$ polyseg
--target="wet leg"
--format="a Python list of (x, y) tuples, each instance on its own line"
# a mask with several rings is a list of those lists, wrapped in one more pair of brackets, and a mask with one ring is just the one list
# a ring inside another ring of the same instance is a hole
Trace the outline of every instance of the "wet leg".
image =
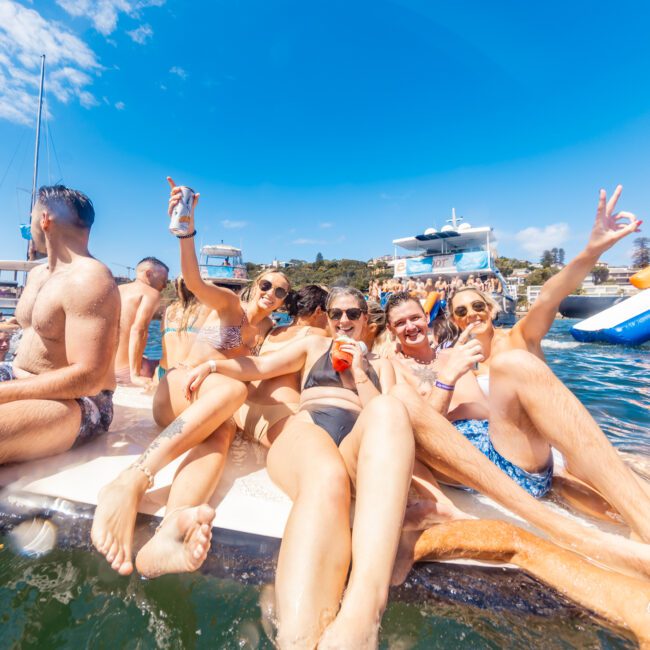
[(573, 474), (593, 487), (612, 504), (634, 531), (646, 541), (650, 541), (650, 499), (631, 470), (627, 467), (589, 413), (574, 395), (560, 382), (547, 365), (530, 353), (517, 350), (498, 354), (491, 364), (490, 435), (495, 448), (505, 457), (527, 470), (534, 470), (546, 464), (551, 445), (561, 451), (566, 458)]
[(476, 520), (441, 524), (423, 532), (415, 546), (414, 556), (416, 561), (457, 559), (461, 558), (503, 562), (514, 564), (559, 591), (566, 596), (619, 626), (631, 629), (637, 637), (642, 647), (650, 647), (650, 583), (609, 571), (595, 565), (572, 553), (515, 526), (499, 521)]
[(525, 491), (494, 465), (427, 402), (408, 386), (401, 384), (395, 387), (391, 393), (399, 398), (407, 407), (416, 437), (418, 458), (435, 472), (439, 470), (456, 481), (482, 492), (549, 535), (558, 543), (604, 564), (625, 572), (632, 572), (646, 577), (650, 576), (650, 546), (583, 526), (548, 508)]
[(56, 455), (70, 449), (76, 440), (80, 428), (81, 412), (79, 405), (75, 400), (19, 400), (0, 405), (0, 464), (11, 462), (19, 462)]
[(332, 439), (320, 428), (300, 416), (291, 420), (272, 445), (267, 458), (267, 467), (272, 480), (292, 499), (293, 505), (284, 533), (277, 565), (275, 590), (278, 631), (277, 642), (280, 648), (314, 648), (325, 627), (336, 616), (350, 561), (350, 483), (346, 467)]
[[(196, 570), (204, 561), (208, 551), (214, 510), (207, 504), (217, 486), (224, 469), (228, 450), (235, 433), (235, 423), (230, 419), (204, 441), (191, 450), (175, 474), (167, 504), (165, 517), (152, 539), (143, 546), (136, 558), (136, 567), (143, 576), (152, 577), (166, 573)], [(188, 518), (181, 512), (192, 509), (195, 516)], [(195, 530), (197, 522), (202, 529)]]
[[(184, 452), (205, 440), (211, 433), (219, 428), (245, 400), (247, 389), (243, 383), (211, 374), (206, 380), (198, 399), (180, 416), (161, 432), (140, 457), (137, 462), (153, 475)], [(133, 532), (138, 505), (148, 485), (147, 476), (140, 468), (130, 467), (100, 491), (91, 533), (92, 542), (118, 572), (125, 575), (132, 571), (131, 554)]]
[(339, 614), (323, 635), (319, 648), (373, 648), (377, 645), (379, 625), (386, 605), (390, 583), (401, 534), (414, 460), (414, 441), (409, 419), (404, 406), (393, 397), (383, 395), (374, 398), (364, 409), (351, 432), (340, 445), (340, 450), (355, 485), (356, 499), (352, 541), (352, 569)]

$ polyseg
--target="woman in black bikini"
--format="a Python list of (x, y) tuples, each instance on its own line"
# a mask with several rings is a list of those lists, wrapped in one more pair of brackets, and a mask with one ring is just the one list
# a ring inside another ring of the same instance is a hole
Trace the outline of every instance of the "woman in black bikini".
[[(294, 502), (282, 542), (276, 574), (276, 597), (279, 647), (291, 646), (322, 647), (375, 647), (401, 531), (414, 459), (413, 436), (406, 411), (398, 401), (386, 394), (396, 381), (390, 362), (362, 352), (359, 342), (367, 325), (367, 308), (363, 296), (355, 289), (334, 289), (326, 305), (332, 334), (345, 335), (355, 340), (342, 348), (353, 356), (352, 367), (338, 374), (332, 367), (332, 338), (310, 335), (268, 355), (217, 361), (212, 365), (217, 372), (245, 381), (264, 379), (291, 372), (301, 372), (302, 388), (299, 412), (291, 418), (270, 449), (267, 461), (269, 474)], [(191, 393), (212, 370), (206, 363), (189, 372), (187, 389)], [(350, 481), (354, 489), (356, 500), (353, 530), (350, 535)], [(352, 568), (345, 594), (341, 600), (351, 560)]]

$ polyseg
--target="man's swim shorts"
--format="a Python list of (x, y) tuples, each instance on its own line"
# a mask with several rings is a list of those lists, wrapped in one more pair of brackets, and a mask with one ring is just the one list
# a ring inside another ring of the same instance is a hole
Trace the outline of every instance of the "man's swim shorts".
[(546, 495), (551, 489), (553, 470), (553, 459), (551, 458), (548, 465), (541, 472), (527, 472), (502, 456), (493, 446), (489, 436), (488, 425), (488, 420), (478, 420), (465, 419), (457, 420), (452, 423), (458, 431), (462, 433), (474, 446), (521, 487), (537, 499)]

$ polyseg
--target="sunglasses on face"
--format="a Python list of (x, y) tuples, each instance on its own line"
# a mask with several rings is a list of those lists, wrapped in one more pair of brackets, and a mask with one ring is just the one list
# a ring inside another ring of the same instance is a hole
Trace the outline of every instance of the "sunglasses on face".
[[(478, 300), (471, 303), (471, 306), (474, 312), (480, 313), (486, 311), (488, 305), (483, 301)], [(466, 306), (461, 305), (455, 308), (453, 313), (457, 317), (461, 318), (467, 316), (468, 310)]]
[(360, 318), (362, 314), (367, 313), (366, 310), (358, 308), (340, 309), (336, 308), (332, 308), (327, 311), (328, 317), (332, 320), (340, 320), (345, 312), (348, 319), (352, 321), (356, 321)]
[(273, 288), (275, 297), (281, 300), (285, 299), (289, 292), (285, 288), (278, 286), (274, 287), (271, 281), (265, 280), (261, 280), (258, 285), (261, 291), (265, 293), (269, 291)]

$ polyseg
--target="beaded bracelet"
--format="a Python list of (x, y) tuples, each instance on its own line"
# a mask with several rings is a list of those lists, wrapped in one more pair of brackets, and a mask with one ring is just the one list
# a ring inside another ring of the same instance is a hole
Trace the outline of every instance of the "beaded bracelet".
[(195, 237), (197, 233), (197, 231), (196, 229), (191, 233), (183, 235), (177, 235), (175, 236), (179, 239), (186, 239)]
[(446, 391), (454, 391), (455, 387), (454, 385), (450, 385), (442, 382), (436, 379), (435, 383), (435, 387), (439, 388)]
[(154, 484), (154, 477), (151, 471), (140, 462), (136, 461), (129, 468), (137, 469), (145, 474), (148, 480), (148, 489), (152, 488)]

